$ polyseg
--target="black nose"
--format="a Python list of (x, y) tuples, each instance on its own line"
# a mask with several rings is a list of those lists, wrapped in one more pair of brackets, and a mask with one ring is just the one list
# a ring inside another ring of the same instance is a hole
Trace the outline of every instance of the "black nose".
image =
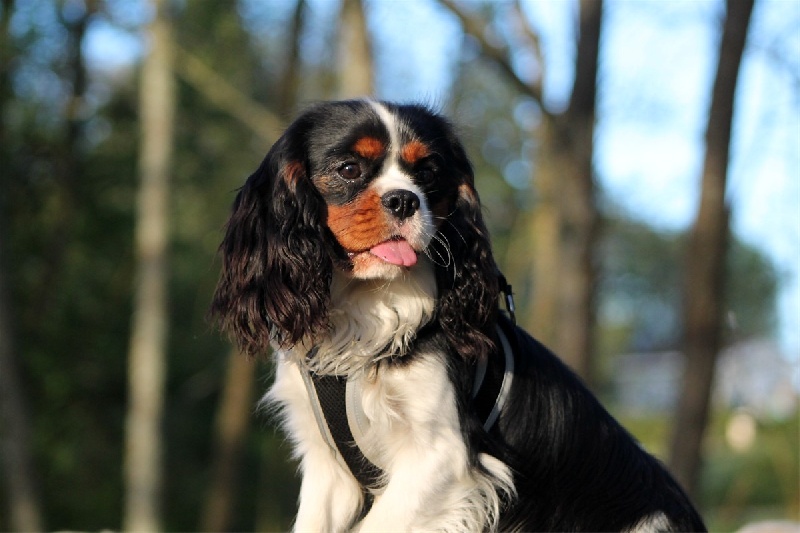
[(420, 208), (420, 201), (417, 195), (410, 191), (399, 189), (387, 192), (381, 199), (383, 206), (395, 217), (402, 220), (412, 216)]

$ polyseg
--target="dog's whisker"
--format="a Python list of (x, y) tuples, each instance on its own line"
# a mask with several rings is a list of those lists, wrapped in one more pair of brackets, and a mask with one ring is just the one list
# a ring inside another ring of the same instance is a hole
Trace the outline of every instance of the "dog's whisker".
[[(429, 258), (438, 266), (445, 268), (449, 267), (453, 261), (453, 256), (449, 244), (444, 236), (437, 234), (432, 238), (441, 245), (443, 249), (443, 253), (438, 250), (438, 248), (432, 248), (431, 253), (428, 254)], [(441, 262), (437, 262), (432, 256), (432, 252), (435, 252)]]

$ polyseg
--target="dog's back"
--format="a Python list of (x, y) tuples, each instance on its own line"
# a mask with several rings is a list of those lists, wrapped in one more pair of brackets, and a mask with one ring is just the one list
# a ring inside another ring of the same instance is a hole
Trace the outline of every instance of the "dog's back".
[(660, 462), (647, 453), (611, 416), (580, 380), (550, 351), (521, 329), (506, 323), (505, 328), (515, 340), (519, 352), (511, 396), (491, 436), (501, 458), (515, 473), (515, 485), (521, 498), (501, 517), (500, 530), (596, 531), (650, 530), (655, 531), (700, 531), (706, 528), (686, 495)]

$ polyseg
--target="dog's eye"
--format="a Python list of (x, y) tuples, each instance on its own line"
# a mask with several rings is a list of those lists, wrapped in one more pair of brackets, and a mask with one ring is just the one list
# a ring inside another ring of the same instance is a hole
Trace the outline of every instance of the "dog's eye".
[(349, 162), (342, 165), (338, 170), (339, 175), (346, 180), (353, 180), (358, 179), (361, 175), (361, 171), (360, 167), (357, 163)]
[(434, 180), (436, 176), (436, 169), (432, 167), (422, 167), (416, 171), (416, 178), (421, 182), (429, 182)]

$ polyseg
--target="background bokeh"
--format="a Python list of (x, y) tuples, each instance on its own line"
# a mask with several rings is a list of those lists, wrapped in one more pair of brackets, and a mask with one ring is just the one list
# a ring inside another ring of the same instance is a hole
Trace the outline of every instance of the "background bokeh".
[[(346, 0), (365, 15), (369, 62), (357, 60), (342, 43), (357, 29), (338, 0), (178, 0), (167, 3), (173, 45), (176, 106), (170, 170), (166, 374), (162, 436), (164, 448), (161, 518), (164, 530), (286, 530), (295, 511), (298, 481), (289, 448), (270, 417), (254, 408), (272, 378), (270, 363), (241, 357), (205, 320), (218, 272), (217, 248), (234, 194), (296, 112), (314, 101), (349, 95), (347, 82), (366, 69), (374, 97), (427, 103), (452, 118), (468, 147), (499, 262), (515, 289), (522, 322), (539, 335), (533, 314), (536, 273), (529, 253), (537, 237), (527, 222), (541, 204), (537, 182), (545, 118), (568, 111), (575, 75), (579, 2), (569, 1)], [(140, 167), (141, 67), (150, 50), (147, 30), (156, 10), (147, 0), (4, 0), (0, 5), (0, 237), (2, 393), (0, 436), (9, 447), (23, 437), (40, 527), (53, 530), (95, 530), (124, 528), (126, 412), (129, 406), (128, 362), (137, 268), (134, 234)], [(600, 229), (595, 247), (594, 324), (591, 333), (592, 388), (648, 449), (666, 461), (682, 377), (684, 270), (688, 233), (697, 213), (711, 93), (726, 3), (606, 0), (603, 6), (591, 164)], [(800, 520), (798, 412), (800, 341), (800, 1), (756, 0), (736, 90), (726, 195), (730, 211), (730, 245), (725, 258), (723, 331), (696, 499), (712, 530), (730, 530), (759, 519)], [(15, 530), (15, 456), (5, 446), (0, 472), (0, 530)], [(480, 35), (471, 34), (456, 11), (480, 23)], [(499, 50), (510, 72), (492, 58), (489, 48)]]

